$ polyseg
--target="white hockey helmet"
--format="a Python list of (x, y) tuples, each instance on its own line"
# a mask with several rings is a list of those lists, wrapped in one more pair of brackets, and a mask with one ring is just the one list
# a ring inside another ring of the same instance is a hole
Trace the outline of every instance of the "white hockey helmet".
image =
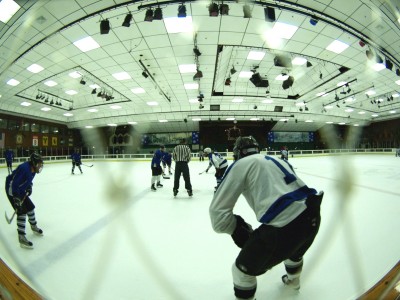
[(206, 153), (208, 154), (212, 152), (211, 148), (208, 147), (203, 150), (205, 154)]

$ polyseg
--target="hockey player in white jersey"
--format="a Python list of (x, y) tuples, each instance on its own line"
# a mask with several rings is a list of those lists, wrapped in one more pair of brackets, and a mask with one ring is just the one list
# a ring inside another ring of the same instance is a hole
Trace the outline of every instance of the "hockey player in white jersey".
[[(263, 274), (279, 263), (284, 262), (286, 273), (282, 278), (283, 284), (296, 290), (300, 288), (300, 276), (303, 264), (303, 256), (313, 242), (317, 234), (320, 223), (320, 206), (324, 192), (317, 194), (316, 190), (307, 186), (295, 173), (288, 161), (276, 159), (271, 156), (259, 154), (259, 146), (257, 142), (252, 136), (240, 137), (236, 140), (233, 152), (237, 160), (229, 166), (213, 198), (209, 211), (213, 229), (218, 233), (229, 233), (235, 243), (241, 250), (232, 267), (233, 282), (236, 299), (254, 299), (257, 286), (256, 276)], [(242, 194), (254, 212), (260, 226), (253, 231), (252, 227), (240, 216), (233, 213), (234, 206)]]
[(226, 159), (220, 154), (216, 152), (210, 148), (206, 148), (205, 147), (204, 152), (207, 156), (209, 159), (209, 166), (207, 167), (206, 172), (213, 166), (214, 166), (216, 171), (215, 175), (217, 183), (217, 185), (215, 188), (216, 190), (219, 185), (225, 172), (228, 167), (228, 163)]

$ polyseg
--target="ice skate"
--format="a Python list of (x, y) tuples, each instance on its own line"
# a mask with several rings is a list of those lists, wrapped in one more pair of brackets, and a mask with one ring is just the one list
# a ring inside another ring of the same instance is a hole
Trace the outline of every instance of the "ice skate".
[(172, 173), (173, 172), (169, 171), (169, 175), (172, 175)]
[(154, 191), (156, 191), (157, 190), (154, 184), (151, 185), (151, 190)]
[(24, 234), (19, 234), (19, 241), (20, 245), (22, 248), (33, 249), (33, 243), (28, 240), (27, 239)]
[(159, 182), (157, 182), (157, 188), (160, 188), (164, 186)]
[(175, 197), (178, 193), (178, 190), (174, 189), (173, 190), (173, 194)]
[(37, 225), (32, 225), (31, 228), (34, 233), (38, 235), (43, 235), (43, 230), (37, 227)]
[(187, 190), (188, 194), (190, 197), (194, 195), (193, 194), (192, 190)]
[(283, 275), (282, 278), (282, 282), (287, 286), (295, 290), (299, 290), (300, 288), (300, 279), (298, 278), (290, 279), (289, 280), (288, 275)]

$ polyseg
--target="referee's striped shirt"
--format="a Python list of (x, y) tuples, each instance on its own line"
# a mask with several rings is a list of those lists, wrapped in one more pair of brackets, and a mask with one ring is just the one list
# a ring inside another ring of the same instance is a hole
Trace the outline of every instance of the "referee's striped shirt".
[(176, 162), (182, 161), (187, 162), (189, 162), (191, 158), (191, 152), (190, 147), (184, 144), (180, 144), (175, 147), (172, 154), (173, 158)]

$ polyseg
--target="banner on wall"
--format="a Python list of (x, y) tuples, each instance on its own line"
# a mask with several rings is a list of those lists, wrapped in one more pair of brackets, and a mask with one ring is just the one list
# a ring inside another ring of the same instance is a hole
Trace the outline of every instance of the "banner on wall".
[(5, 133), (1, 133), (0, 136), (0, 148), (4, 148), (5, 146)]
[(48, 136), (43, 136), (42, 139), (42, 143), (44, 147), (47, 147), (48, 145)]
[(57, 137), (52, 137), (52, 146), (57, 146)]
[(192, 132), (192, 144), (197, 145), (199, 144), (199, 132)]
[(298, 142), (313, 142), (314, 140), (314, 133), (312, 132), (268, 132), (267, 137), (267, 141), (270, 142), (285, 143), (289, 142), (293, 143)]
[(32, 146), (37, 147), (39, 146), (39, 140), (38, 136), (34, 135), (32, 138)]
[(68, 146), (73, 146), (73, 138), (71, 137), (69, 137), (68, 142)]

